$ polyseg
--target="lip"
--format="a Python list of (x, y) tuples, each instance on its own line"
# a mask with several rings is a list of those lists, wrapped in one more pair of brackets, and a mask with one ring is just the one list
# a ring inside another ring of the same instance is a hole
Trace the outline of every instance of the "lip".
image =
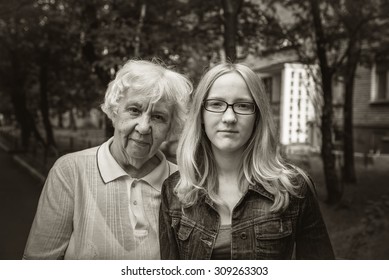
[(227, 133), (234, 133), (234, 134), (238, 133), (238, 131), (232, 130), (218, 130), (218, 132)]
[(151, 145), (149, 144), (151, 143), (147, 142), (137, 139), (130, 138), (132, 139), (129, 139), (140, 145)]

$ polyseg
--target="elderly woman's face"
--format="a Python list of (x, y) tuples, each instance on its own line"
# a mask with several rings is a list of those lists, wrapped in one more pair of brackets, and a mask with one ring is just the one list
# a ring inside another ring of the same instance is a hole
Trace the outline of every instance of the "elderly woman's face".
[(114, 136), (114, 145), (118, 145), (121, 152), (122, 158), (118, 159), (121, 163), (141, 166), (145, 162), (154, 156), (158, 150), (160, 146), (167, 138), (170, 128), (173, 108), (165, 102), (161, 100), (153, 104), (147, 99), (139, 95), (133, 94), (128, 94), (121, 99), (114, 122), (115, 131)]

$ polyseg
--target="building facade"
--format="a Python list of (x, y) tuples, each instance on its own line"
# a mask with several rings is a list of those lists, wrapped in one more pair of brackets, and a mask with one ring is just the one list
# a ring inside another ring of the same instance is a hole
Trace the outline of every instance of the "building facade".
[(317, 107), (319, 103), (317, 99), (318, 95), (315, 86), (314, 75), (316, 75), (317, 67), (313, 66), (308, 66), (295, 62), (288, 63), (279, 63), (254, 69), (263, 80), (272, 108), (276, 124), (278, 128), (280, 142), (288, 150), (293, 153), (293, 149), (306, 149), (318, 151), (321, 145), (320, 138), (320, 132), (318, 128)]
[[(354, 144), (354, 151), (357, 153), (389, 154), (389, 62), (382, 61), (371, 65), (371, 66), (361, 65), (357, 68), (356, 75), (354, 82), (353, 105), (353, 122)], [(344, 94), (343, 87), (343, 79), (337, 78), (333, 83), (335, 107), (334, 106), (335, 126), (341, 136), (342, 130), (342, 122), (343, 98)]]

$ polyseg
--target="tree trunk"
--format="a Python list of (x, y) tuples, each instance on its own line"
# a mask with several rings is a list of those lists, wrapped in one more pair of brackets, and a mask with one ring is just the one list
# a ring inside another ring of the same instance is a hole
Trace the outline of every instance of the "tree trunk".
[(358, 43), (352, 45), (348, 56), (347, 57), (345, 73), (345, 98), (343, 112), (343, 150), (344, 156), (343, 179), (344, 183), (355, 183), (356, 181), (355, 165), (354, 160), (354, 152), (353, 129), (353, 100), (354, 82), (356, 70), (360, 54), (360, 48)]
[(63, 128), (63, 114), (62, 109), (58, 108), (57, 110), (58, 122), (58, 126), (59, 128)]
[(224, 16), (224, 46), (226, 57), (230, 62), (235, 62), (237, 57), (236, 48), (236, 39), (237, 33), (238, 17), (243, 0), (222, 0), (222, 4)]
[(326, 54), (324, 33), (320, 14), (319, 5), (317, 0), (310, 0), (312, 14), (315, 33), (316, 45), (316, 50), (321, 72), (322, 81), (323, 106), (321, 122), (322, 142), (321, 154), (323, 162), (326, 187), (327, 191), (327, 203), (333, 204), (340, 201), (342, 194), (335, 166), (335, 158), (333, 152), (334, 149), (332, 139), (332, 120), (333, 116), (332, 97), (332, 81), (333, 71), (329, 68)]
[(75, 108), (71, 108), (70, 110), (69, 108), (69, 115), (70, 129), (76, 131), (77, 131), (77, 127), (74, 114), (73, 109)]
[[(95, 31), (99, 28), (99, 22), (97, 18), (97, 12), (96, 7), (92, 4), (87, 4), (85, 8), (84, 13), (85, 20), (88, 24), (87, 33), (93, 34), (85, 44), (82, 51), (84, 59), (92, 66), (99, 58), (95, 49), (95, 45), (97, 35), (95, 35)], [(99, 66), (94, 66), (95, 72), (102, 84), (102, 85), (107, 86), (111, 79), (110, 75), (106, 70)], [(114, 130), (111, 122), (106, 116), (105, 119), (106, 123), (105, 130), (105, 134), (107, 138), (112, 136)]]
[(26, 79), (25, 75), (22, 70), (20, 60), (15, 52), (10, 51), (10, 55), (12, 64), (11, 83), (11, 101), (13, 105), (16, 118), (17, 121), (20, 126), (21, 134), (21, 140), (22, 150), (28, 150), (30, 141), (31, 134), (33, 133), (38, 141), (43, 144), (45, 143), (35, 125), (34, 119), (32, 114), (28, 111), (27, 107), (27, 103), (26, 96), (24, 89), (24, 82)]
[(138, 25), (136, 29), (136, 33), (134, 45), (134, 57), (139, 57), (140, 55), (140, 40), (143, 24), (146, 13), (146, 4), (144, 3), (142, 3), (140, 13)]
[(21, 149), (24, 150), (28, 150), (30, 137), (32, 131), (29, 125), (29, 114), (25, 105), (25, 99), (24, 92), (15, 85), (13, 85), (13, 89), (11, 93), (11, 100), (14, 108), (15, 116), (17, 121), (20, 126), (21, 145), (22, 145)]
[(327, 198), (326, 202), (330, 204), (334, 204), (340, 201), (342, 196), (342, 191), (339, 184), (338, 176), (336, 170), (334, 151), (333, 138), (332, 132), (333, 116), (332, 100), (331, 75), (328, 75), (328, 77), (323, 78), (322, 84), (323, 92), (323, 96), (324, 100), (323, 109), (321, 120), (321, 125), (322, 141), (321, 154), (323, 162), (325, 179), (326, 186), (327, 192)]
[(49, 116), (48, 90), (48, 63), (49, 55), (47, 51), (43, 51), (40, 58), (40, 77), (39, 75), (40, 81), (40, 109), (42, 114), (43, 122), (46, 134), (47, 148), (51, 146), (56, 147), (53, 131)]

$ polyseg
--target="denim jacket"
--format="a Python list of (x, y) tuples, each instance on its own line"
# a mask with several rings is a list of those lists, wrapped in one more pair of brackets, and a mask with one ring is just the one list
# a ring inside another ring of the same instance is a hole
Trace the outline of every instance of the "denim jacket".
[[(298, 197), (290, 196), (290, 203), (287, 209), (281, 213), (271, 213), (269, 210), (275, 198), (260, 185), (249, 186), (248, 190), (234, 208), (232, 213), (231, 236), (231, 259), (290, 259), (294, 257), (298, 259), (333, 259), (334, 255), (330, 240), (316, 198), (306, 183), (301, 179), (301, 186), (298, 191)], [(165, 182), (162, 189), (162, 198), (160, 216), (160, 250), (162, 259), (210, 259), (214, 248), (220, 225), (220, 219), (214, 202), (206, 195), (199, 196), (197, 203), (192, 206), (183, 208), (173, 190), (181, 176), (176, 172), (169, 177)]]

